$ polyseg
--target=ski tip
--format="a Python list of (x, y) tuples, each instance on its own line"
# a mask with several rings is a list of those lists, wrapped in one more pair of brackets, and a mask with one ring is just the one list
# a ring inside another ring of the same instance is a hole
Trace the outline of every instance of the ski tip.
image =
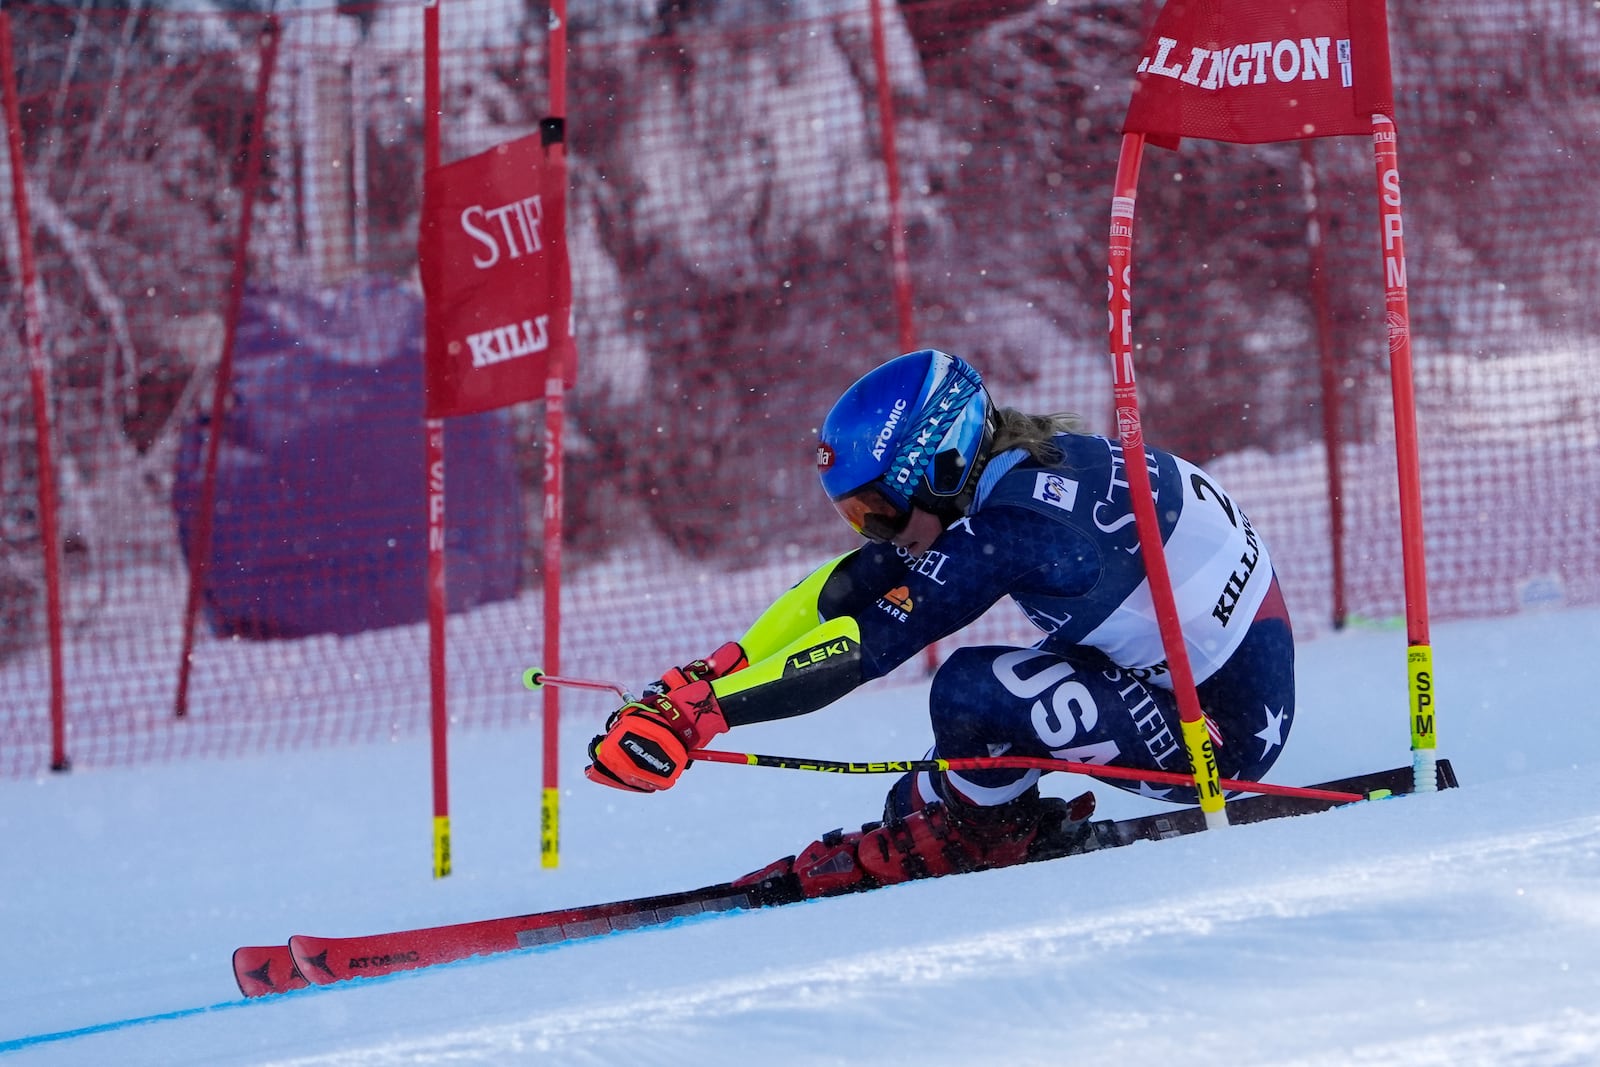
[(340, 979), (328, 963), (329, 947), (320, 938), (297, 935), (289, 938), (288, 949), (295, 967), (304, 980), (311, 984), (322, 985), (330, 984)]
[(232, 961), (235, 978), (242, 994), (248, 998), (279, 994), (306, 987), (309, 983), (299, 972), (287, 946), (245, 946), (234, 951)]

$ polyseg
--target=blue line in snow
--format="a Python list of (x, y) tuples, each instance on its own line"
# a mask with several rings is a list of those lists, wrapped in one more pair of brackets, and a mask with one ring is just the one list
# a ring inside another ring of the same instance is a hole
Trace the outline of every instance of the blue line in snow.
[(187, 1008), (91, 1025), (74, 1029), (26, 1036), (0, 1042), (0, 1055), (25, 1048), (97, 1034), (117, 1031), (154, 1023), (174, 1020), (207, 1013), (222, 1011), (249, 1005), (251, 1001), (242, 998), (204, 1006)]
[(286, 998), (308, 996), (339, 989), (414, 979), (431, 972), (475, 966), (509, 957), (541, 955), (571, 946), (629, 933), (644, 933), (675, 928), (748, 913), (745, 908), (675, 917), (667, 922), (637, 928), (602, 932), (594, 935), (461, 959), (414, 970), (397, 971), (386, 975), (350, 979), (328, 986), (313, 985), (282, 993), (254, 998), (244, 998), (101, 1023), (73, 1029), (25, 1036), (0, 1042), (0, 1055), (31, 1047), (217, 1012), (281, 1002)]

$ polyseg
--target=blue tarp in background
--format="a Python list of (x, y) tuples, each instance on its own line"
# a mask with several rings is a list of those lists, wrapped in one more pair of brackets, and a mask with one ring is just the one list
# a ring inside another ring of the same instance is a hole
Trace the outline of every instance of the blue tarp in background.
[[(367, 277), (327, 293), (252, 289), (244, 297), (235, 348), (231, 399), (219, 455), (212, 551), (205, 591), (206, 616), (215, 634), (286, 639), (320, 633), (347, 634), (420, 621), (426, 617), (426, 497), (421, 296), (386, 277)], [(495, 412), (446, 422), (446, 554), (448, 599), (451, 612), (516, 595), (521, 585), (522, 508), (509, 415)], [(195, 551), (209, 412), (187, 426), (178, 459), (173, 499), (185, 556)]]

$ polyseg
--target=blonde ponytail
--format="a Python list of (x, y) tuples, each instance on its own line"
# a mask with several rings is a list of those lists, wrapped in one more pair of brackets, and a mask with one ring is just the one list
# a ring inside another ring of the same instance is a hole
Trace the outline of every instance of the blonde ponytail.
[(1070, 413), (1057, 413), (1046, 415), (1030, 415), (1013, 408), (996, 407), (994, 413), (996, 424), (990, 451), (991, 456), (1013, 448), (1023, 448), (1036, 461), (1046, 464), (1057, 462), (1063, 457), (1060, 450), (1052, 440), (1059, 433), (1077, 431), (1082, 423), (1078, 415)]

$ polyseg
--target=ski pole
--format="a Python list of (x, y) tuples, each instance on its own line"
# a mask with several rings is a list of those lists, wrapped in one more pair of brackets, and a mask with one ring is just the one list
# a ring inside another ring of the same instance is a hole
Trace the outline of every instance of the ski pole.
[(627, 689), (616, 683), (602, 680), (556, 676), (547, 674), (540, 667), (533, 667), (526, 670), (523, 675), (523, 683), (529, 690), (536, 690), (545, 685), (560, 687), (610, 691), (618, 695), (626, 703), (632, 703), (635, 698)]
[[(872, 761), (844, 761), (777, 756), (699, 749), (689, 753), (691, 758), (718, 763), (834, 773), (858, 774), (1032, 769), (1192, 787), (1195, 779), (1189, 774), (1090, 764), (1042, 757), (1008, 756)], [(1224, 789), (1239, 792), (1268, 794), (1343, 802), (1367, 800), (1366, 795), (1340, 791), (1280, 785), (1243, 780), (1221, 779), (1218, 784)], [(531, 690), (547, 685), (610, 691), (629, 703), (635, 698), (623, 687), (611, 681), (550, 676), (536, 667), (524, 671), (523, 684)]]
[[(1017, 756), (932, 758), (877, 761), (837, 761), (698, 749), (688, 753), (691, 758), (718, 763), (834, 773), (860, 774), (1032, 769), (1177, 785), (1193, 786), (1192, 776), (1186, 774), (1091, 764), (1049, 758)], [(1369, 799), (1363, 794), (1323, 789), (1289, 786), (1243, 780), (1221, 779), (1220, 786), (1230, 791), (1269, 794), (1341, 802), (1351, 802)]]

